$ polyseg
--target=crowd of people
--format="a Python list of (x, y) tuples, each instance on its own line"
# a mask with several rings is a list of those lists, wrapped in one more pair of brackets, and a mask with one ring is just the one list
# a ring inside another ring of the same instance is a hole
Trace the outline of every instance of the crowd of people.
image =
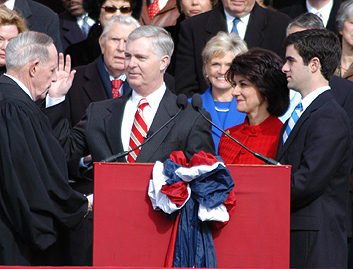
[[(0, 0), (0, 265), (25, 265), (30, 266), (63, 265), (92, 266), (93, 218), (93, 175), (90, 168), (93, 162), (108, 160), (131, 163), (153, 163), (167, 160), (172, 152), (182, 151), (188, 161), (200, 151), (219, 156), (225, 164), (265, 164), (229, 137), (234, 138), (248, 148), (291, 168), (290, 268), (353, 268), (353, 252), (351, 246), (353, 231), (352, 173), (353, 161), (353, 0), (300, 0), (288, 7), (276, 11), (269, 1), (245, 0), (61, 0), (65, 11), (59, 14), (42, 4), (29, 0)], [(196, 94), (201, 94), (202, 114), (186, 102)], [(212, 121), (214, 126), (205, 121), (204, 116)], [(122, 152), (122, 157), (111, 158)]]

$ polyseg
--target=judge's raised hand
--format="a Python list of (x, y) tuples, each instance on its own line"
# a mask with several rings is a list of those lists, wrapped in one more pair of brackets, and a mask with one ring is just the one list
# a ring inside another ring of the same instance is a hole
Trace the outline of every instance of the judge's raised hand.
[(57, 80), (52, 82), (51, 86), (49, 89), (49, 96), (52, 98), (60, 98), (65, 96), (69, 90), (72, 84), (76, 70), (71, 70), (71, 59), (70, 55), (66, 55), (66, 59), (64, 59), (64, 57), (63, 53), (59, 53), (59, 59), (58, 66), (56, 72), (56, 74)]

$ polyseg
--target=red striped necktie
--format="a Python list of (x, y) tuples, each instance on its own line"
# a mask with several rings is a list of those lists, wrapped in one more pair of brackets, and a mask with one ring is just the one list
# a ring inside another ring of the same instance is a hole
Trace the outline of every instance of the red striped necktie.
[(120, 88), (123, 83), (123, 81), (119, 79), (115, 79), (111, 81), (112, 83), (112, 92), (113, 98), (116, 98), (121, 96), (120, 92), (119, 91)]
[[(143, 114), (143, 110), (148, 104), (148, 100), (147, 102), (146, 98), (142, 98), (139, 103), (139, 106), (135, 114), (135, 116), (132, 129), (130, 135), (129, 150), (133, 149), (140, 145), (144, 141), (146, 136), (147, 136), (147, 125), (144, 118)], [(132, 163), (134, 163), (140, 151), (140, 147), (134, 151), (129, 153), (127, 160), (127, 162)]]

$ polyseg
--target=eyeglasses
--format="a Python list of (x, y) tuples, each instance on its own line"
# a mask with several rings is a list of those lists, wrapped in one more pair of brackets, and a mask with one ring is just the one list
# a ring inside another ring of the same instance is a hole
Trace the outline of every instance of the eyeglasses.
[(118, 8), (114, 6), (107, 6), (103, 7), (100, 7), (106, 11), (104, 12), (111, 13), (115, 13), (119, 9), (122, 14), (126, 14), (130, 13), (132, 9), (130, 8), (132, 7), (127, 7), (123, 6), (119, 8)]

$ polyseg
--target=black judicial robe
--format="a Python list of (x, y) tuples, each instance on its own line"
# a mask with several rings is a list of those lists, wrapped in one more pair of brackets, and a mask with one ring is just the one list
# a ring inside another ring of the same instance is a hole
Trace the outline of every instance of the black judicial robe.
[(81, 194), (73, 190), (68, 183), (66, 160), (63, 150), (53, 134), (48, 119), (24, 91), (11, 79), (1, 75), (0, 80), (0, 265), (70, 265), (69, 257), (68, 230), (75, 228), (87, 212), (87, 199)]

